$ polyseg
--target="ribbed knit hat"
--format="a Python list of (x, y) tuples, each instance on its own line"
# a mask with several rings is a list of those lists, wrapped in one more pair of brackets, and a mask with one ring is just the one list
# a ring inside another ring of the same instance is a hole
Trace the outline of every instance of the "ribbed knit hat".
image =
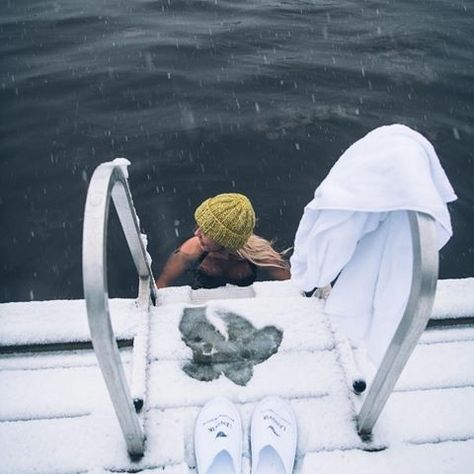
[(195, 212), (194, 216), (197, 224), (203, 233), (218, 244), (226, 248), (234, 250), (242, 248), (248, 240), (252, 233), (255, 226), (255, 213), (251, 203), (247, 197), (241, 194), (235, 193), (225, 193), (209, 198), (199, 205)]

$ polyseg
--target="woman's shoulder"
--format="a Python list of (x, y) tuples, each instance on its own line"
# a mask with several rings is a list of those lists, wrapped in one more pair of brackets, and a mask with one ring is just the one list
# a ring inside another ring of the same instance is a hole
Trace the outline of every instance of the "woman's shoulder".
[(202, 255), (203, 251), (202, 247), (199, 241), (198, 237), (194, 236), (184, 242), (177, 250), (181, 253), (192, 258), (196, 258)]

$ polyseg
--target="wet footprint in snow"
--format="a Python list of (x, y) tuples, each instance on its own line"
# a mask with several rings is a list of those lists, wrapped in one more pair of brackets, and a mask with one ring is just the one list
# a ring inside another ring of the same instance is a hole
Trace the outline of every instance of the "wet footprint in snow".
[(273, 326), (268, 326), (257, 330), (248, 320), (232, 312), (218, 312), (217, 315), (224, 325), (225, 335), (220, 332), (207, 320), (205, 307), (191, 307), (185, 309), (179, 327), (184, 342), (193, 351), (193, 360), (185, 364), (183, 368), (184, 372), (191, 377), (201, 381), (209, 381), (217, 379), (222, 373), (237, 385), (246, 385), (253, 375), (253, 366), (264, 361), (277, 352), (281, 342), (283, 334), (281, 330)]

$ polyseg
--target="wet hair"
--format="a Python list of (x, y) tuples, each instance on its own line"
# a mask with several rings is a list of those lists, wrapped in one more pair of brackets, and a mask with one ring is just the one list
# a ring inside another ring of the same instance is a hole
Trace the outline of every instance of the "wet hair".
[(259, 236), (252, 234), (244, 246), (239, 249), (234, 251), (238, 256), (251, 262), (260, 267), (277, 267), (282, 269), (289, 270), (289, 264), (285, 257), (286, 255), (291, 249), (287, 249), (281, 252), (276, 251), (273, 247), (273, 242), (267, 240)]

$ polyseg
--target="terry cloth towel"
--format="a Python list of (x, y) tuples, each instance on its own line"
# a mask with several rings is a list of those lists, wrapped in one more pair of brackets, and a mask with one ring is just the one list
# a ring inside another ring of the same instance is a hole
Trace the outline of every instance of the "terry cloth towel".
[(395, 124), (375, 129), (349, 147), (339, 159), (315, 192), (314, 199), (306, 206), (296, 234), (291, 265), (292, 282), (300, 289), (306, 291), (325, 286), (339, 276), (326, 302), (325, 310), (347, 335), (356, 343), (364, 342), (369, 356), (378, 366), (402, 316), (408, 300), (412, 273), (412, 244), (407, 209), (430, 214), (435, 220), (439, 250), (452, 236), (450, 216), (446, 204), (457, 199), (432, 145), (422, 135), (406, 126)]

